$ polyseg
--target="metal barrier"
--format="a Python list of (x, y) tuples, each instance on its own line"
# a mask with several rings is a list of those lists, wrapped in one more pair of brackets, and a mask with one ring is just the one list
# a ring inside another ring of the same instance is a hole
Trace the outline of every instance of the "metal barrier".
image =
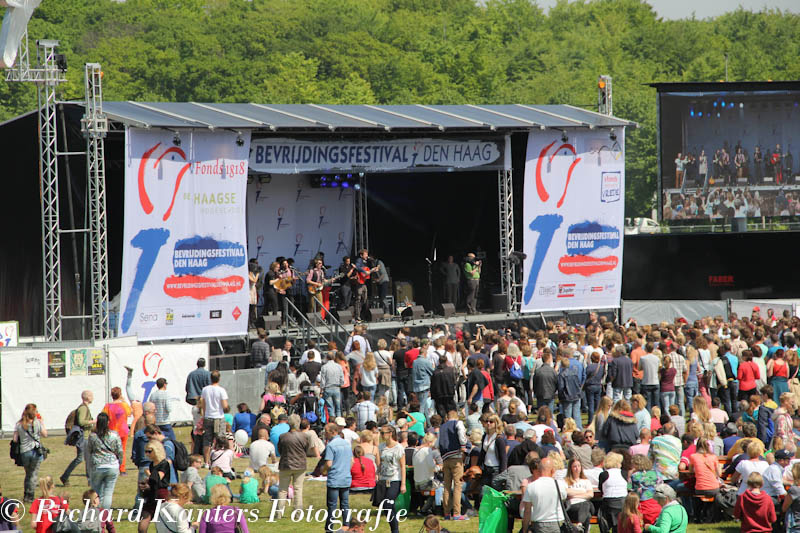
[(251, 411), (257, 414), (259, 411), (261, 399), (264, 393), (265, 387), (265, 373), (263, 368), (253, 368), (255, 369), (233, 370), (220, 371), (220, 385), (227, 391), (229, 404), (231, 413), (235, 415), (238, 411), (237, 405), (242, 402), (246, 403)]

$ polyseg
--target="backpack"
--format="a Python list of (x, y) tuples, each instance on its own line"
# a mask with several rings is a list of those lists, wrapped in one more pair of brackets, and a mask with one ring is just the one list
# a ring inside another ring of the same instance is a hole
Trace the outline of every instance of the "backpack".
[(65, 432), (68, 434), (76, 424), (77, 416), (77, 408), (69, 413), (65, 421)]
[(533, 367), (535, 363), (535, 358), (531, 356), (532, 357), (523, 358), (523, 379), (527, 380), (534, 374)]
[(523, 377), (523, 372), (519, 362), (515, 360), (509, 370), (509, 374), (512, 379), (517, 380), (521, 380)]
[(726, 380), (731, 381), (736, 379), (736, 376), (733, 372), (731, 364), (729, 360), (725, 354), (721, 358), (726, 378)]
[(175, 449), (175, 457), (173, 463), (174, 466), (177, 471), (186, 471), (190, 464), (189, 459), (189, 454), (185, 445), (181, 442), (174, 439), (170, 439)]

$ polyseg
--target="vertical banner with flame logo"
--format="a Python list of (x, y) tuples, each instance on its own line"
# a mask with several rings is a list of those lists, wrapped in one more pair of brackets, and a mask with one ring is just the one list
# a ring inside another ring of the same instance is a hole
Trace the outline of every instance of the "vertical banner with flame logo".
[(326, 264), (338, 266), (342, 256), (349, 254), (353, 235), (353, 190), (348, 188), (310, 188), (308, 175), (285, 175), (273, 174), (269, 183), (260, 183), (258, 179), (248, 186), (248, 240), (252, 257), (258, 257), (260, 265), (266, 270), (270, 262), (279, 256), (294, 258), (296, 269), (303, 271), (307, 270), (309, 262), (319, 251), (325, 253)]
[(560, 131), (531, 131), (528, 139), (524, 193), (524, 232), (523, 245), (525, 254), (522, 307), (522, 312), (579, 309), (616, 308), (620, 306), (624, 229), (624, 129), (616, 129), (613, 135), (607, 130), (569, 132), (565, 142)]
[(222, 131), (195, 131), (182, 133), (180, 146), (174, 143), (172, 131), (129, 128), (126, 133), (125, 216), (122, 285), (119, 326), (120, 335), (137, 335), (141, 339), (157, 339), (238, 335), (247, 333), (248, 285), (245, 211), (250, 133), (239, 136), (244, 142), (237, 142), (237, 133)]

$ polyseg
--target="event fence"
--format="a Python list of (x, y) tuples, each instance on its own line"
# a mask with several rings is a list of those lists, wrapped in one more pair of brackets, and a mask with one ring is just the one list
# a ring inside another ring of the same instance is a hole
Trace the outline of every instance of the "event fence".
[(671, 322), (680, 317), (690, 322), (705, 317), (722, 316), (727, 320), (731, 313), (735, 313), (740, 317), (750, 317), (754, 308), (758, 306), (761, 317), (766, 317), (767, 309), (773, 309), (776, 316), (780, 317), (784, 310), (789, 310), (792, 316), (796, 316), (800, 298), (796, 299), (736, 299), (714, 300), (623, 300), (622, 307), (621, 321), (625, 322), (633, 318), (639, 325), (665, 322)]

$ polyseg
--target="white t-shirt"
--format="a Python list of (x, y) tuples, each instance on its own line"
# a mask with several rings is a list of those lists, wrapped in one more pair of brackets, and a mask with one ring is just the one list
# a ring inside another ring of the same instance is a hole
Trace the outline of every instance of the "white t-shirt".
[(760, 460), (756, 461), (752, 461), (748, 459), (740, 461), (735, 470), (741, 475), (739, 488), (737, 495), (743, 494), (747, 489), (747, 480), (751, 473), (757, 472), (763, 475), (769, 465), (766, 461)]
[(550, 429), (549, 430), (553, 431), (551, 427), (545, 424), (535, 424), (532, 429), (536, 432), (536, 440), (537, 444), (541, 443), (541, 439), (546, 430)]
[(257, 472), (260, 467), (267, 464), (270, 456), (276, 456), (276, 451), (274, 445), (268, 440), (260, 439), (251, 443), (249, 450), (250, 460), (250, 468)]
[(310, 349), (303, 352), (297, 366), (301, 366), (308, 361), (309, 353), (313, 353), (314, 357), (313, 361), (322, 363), (321, 356), (320, 352), (316, 349)]
[(224, 413), (222, 405), (222, 400), (228, 400), (228, 396), (226, 390), (222, 387), (218, 385), (208, 385), (202, 389), (201, 395), (204, 403), (205, 413), (205, 418), (216, 419), (220, 419), (224, 418)]
[(431, 447), (425, 446), (413, 452), (414, 480), (415, 484), (421, 484), (430, 481), (434, 478), (435, 470), (435, 462)]
[(354, 408), (357, 420), (357, 428), (361, 430), (365, 429), (365, 426), (368, 421), (376, 422), (376, 415), (379, 408), (371, 401), (364, 401), (356, 404)]
[(719, 424), (727, 424), (729, 417), (727, 413), (723, 410), (718, 408), (711, 408), (710, 411), (710, 419), (712, 423)]
[(563, 500), (566, 496), (566, 484), (562, 481), (557, 481), (549, 477), (541, 477), (533, 482), (528, 484), (522, 499), (522, 503), (531, 503), (531, 514), (530, 518), (532, 523), (539, 522), (559, 522), (564, 520), (562, 509), (557, 497), (557, 493), (555, 489), (555, 484), (558, 483), (559, 490)]
[(599, 488), (599, 476), (604, 471), (602, 467), (597, 466), (593, 468), (584, 470), (584, 474), (589, 481), (593, 489), (596, 490)]
[[(588, 479), (577, 479), (569, 488), (576, 490), (589, 491), (593, 491), (593, 487), (591, 481)], [(588, 500), (585, 498), (569, 498), (568, 503), (571, 505), (580, 503)]]
[(344, 428), (342, 431), (343, 438), (351, 444), (360, 442), (360, 436), (356, 432), (351, 430), (348, 428)]

